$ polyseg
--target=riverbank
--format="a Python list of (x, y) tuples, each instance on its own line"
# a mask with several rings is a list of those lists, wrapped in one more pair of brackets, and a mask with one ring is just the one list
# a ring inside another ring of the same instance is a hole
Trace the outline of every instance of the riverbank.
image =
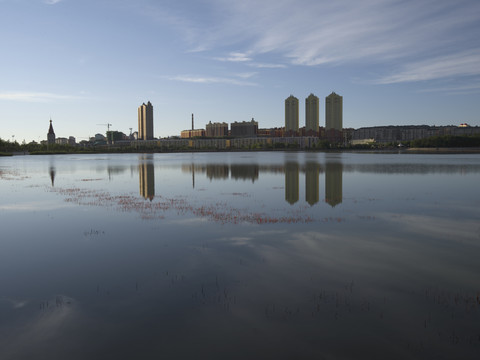
[(411, 153), (418, 153), (439, 154), (473, 154), (480, 153), (480, 147), (456, 147), (452, 148), (444, 147), (440, 147), (438, 148), (409, 148), (405, 149), (406, 152)]

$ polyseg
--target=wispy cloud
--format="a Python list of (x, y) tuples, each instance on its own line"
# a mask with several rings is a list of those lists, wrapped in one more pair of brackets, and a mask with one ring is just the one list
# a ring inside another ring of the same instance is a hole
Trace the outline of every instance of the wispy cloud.
[(80, 99), (80, 97), (67, 95), (55, 94), (43, 92), (16, 92), (10, 91), (12, 92), (0, 92), (0, 100), (12, 101), (29, 102), (49, 102), (57, 100), (65, 100)]
[(466, 51), (450, 55), (442, 56), (409, 63), (396, 73), (377, 80), (376, 83), (383, 84), (418, 81), (422, 81), (442, 78), (446, 78), (462, 76), (480, 76), (480, 48), (474, 50)]
[(453, 83), (441, 84), (434, 87), (426, 88), (420, 90), (417, 92), (422, 93), (443, 92), (444, 93), (460, 95), (463, 94), (469, 94), (476, 93), (480, 92), (480, 78), (478, 78), (473, 80), (467, 84), (461, 84)]
[[(384, 74), (375, 83), (380, 84), (431, 80), (451, 77), (477, 75), (479, 71), (480, 38), (479, 34), (480, 12), (480, 2), (475, 0), (459, 0), (455, 2), (439, 0), (406, 1), (388, 0), (347, 0), (331, 2), (311, 0), (265, 0), (261, 2), (250, 0), (235, 2), (220, 0), (209, 0), (201, 4), (202, 17), (196, 12), (181, 13), (180, 9), (169, 9), (161, 14), (180, 27), (187, 41), (195, 51), (207, 51), (216, 52), (220, 49), (238, 49), (225, 56), (213, 57), (217, 60), (242, 63), (256, 68), (284, 68), (288, 63), (303, 66), (358, 64), (377, 67)], [(262, 63), (258, 58), (276, 59)]]
[(267, 68), (271, 69), (280, 68), (286, 68), (288, 67), (284, 64), (278, 64), (264, 63), (260, 63), (252, 62), (254, 63), (249, 63), (248, 66), (249, 66), (257, 68)]
[(247, 55), (249, 54), (237, 52), (232, 52), (226, 57), (216, 57), (215, 60), (223, 61), (236, 62), (247, 62), (253, 60)]
[(238, 77), (244, 79), (246, 79), (254, 77), (256, 74), (257, 76), (257, 72), (247, 72), (243, 73), (239, 73), (235, 75)]
[(54, 5), (64, 0), (44, 0), (44, 3), (50, 5)]
[(185, 82), (195, 83), (202, 84), (227, 84), (243, 86), (257, 86), (258, 84), (251, 82), (240, 80), (234, 78), (216, 77), (201, 76), (189, 75), (178, 75), (176, 76), (167, 76), (166, 78), (170, 80)]

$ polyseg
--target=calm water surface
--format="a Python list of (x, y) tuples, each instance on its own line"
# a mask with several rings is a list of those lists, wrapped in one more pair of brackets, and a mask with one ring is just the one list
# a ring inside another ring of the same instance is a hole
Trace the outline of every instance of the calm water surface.
[(433, 155), (317, 153), (248, 153), (27, 156), (0, 159), (0, 359), (157, 359), (161, 358), (276, 359), (304, 358), (321, 359), (480, 359), (480, 157), (476, 155)]

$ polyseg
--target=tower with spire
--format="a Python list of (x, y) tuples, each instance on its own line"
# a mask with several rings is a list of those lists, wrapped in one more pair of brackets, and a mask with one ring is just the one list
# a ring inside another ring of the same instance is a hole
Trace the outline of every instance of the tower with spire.
[(50, 118), (50, 124), (47, 136), (47, 142), (50, 146), (50, 144), (55, 144), (56, 137), (54, 132), (52, 124), (52, 120)]

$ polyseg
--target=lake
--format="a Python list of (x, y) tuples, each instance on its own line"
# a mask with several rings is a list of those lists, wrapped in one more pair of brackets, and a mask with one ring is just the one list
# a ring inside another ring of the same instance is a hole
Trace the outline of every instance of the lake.
[(152, 359), (167, 358), (236, 359), (478, 359), (480, 355), (480, 155), (268, 152), (208, 153), (23, 156), (0, 159), (0, 359)]

